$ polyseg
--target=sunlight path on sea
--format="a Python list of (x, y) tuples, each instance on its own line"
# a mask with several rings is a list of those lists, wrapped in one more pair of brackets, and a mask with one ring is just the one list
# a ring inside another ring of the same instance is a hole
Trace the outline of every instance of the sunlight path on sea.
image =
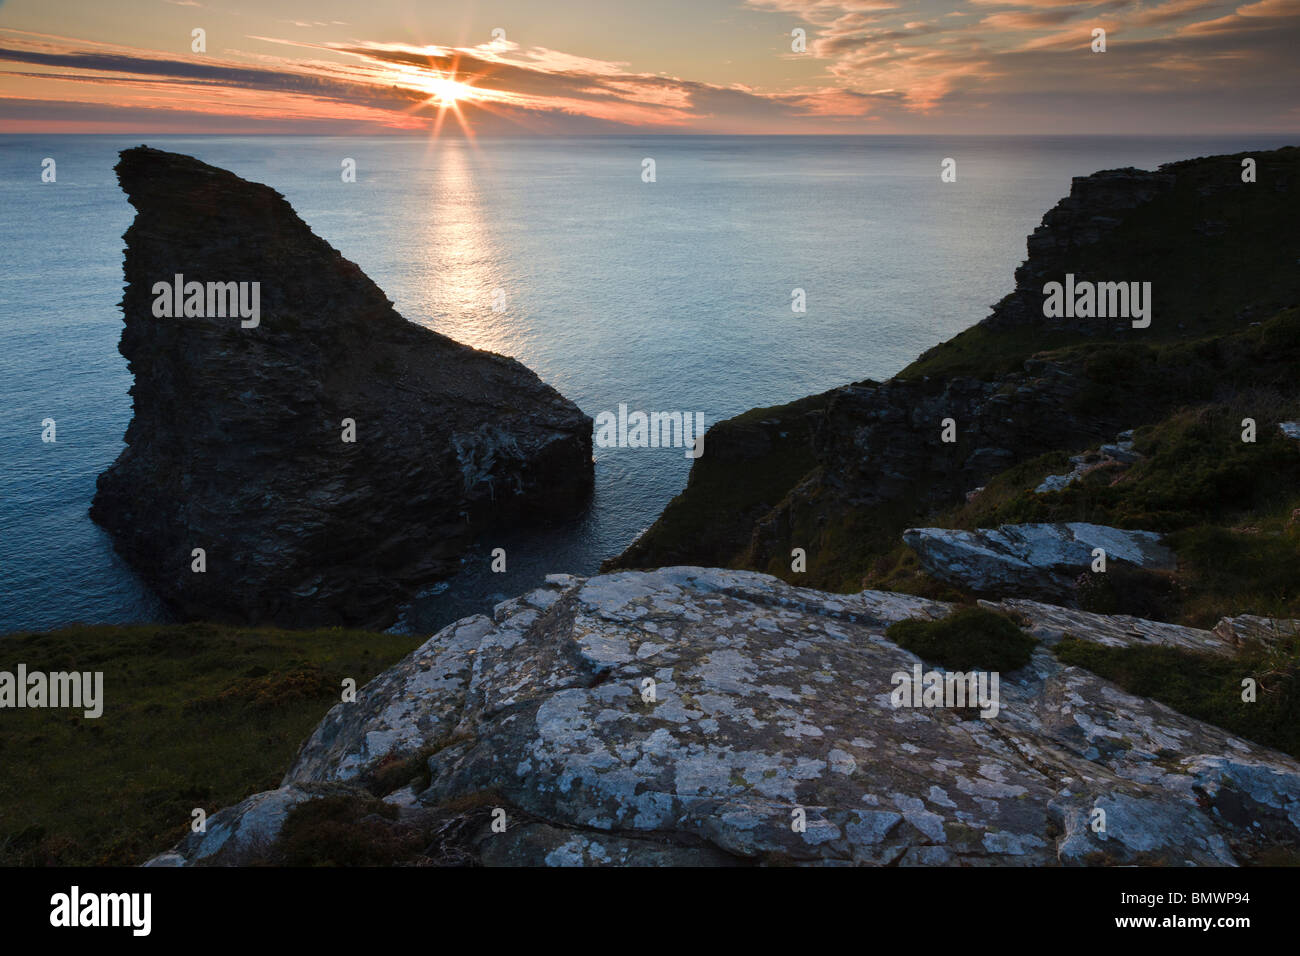
[(438, 317), (436, 323), (427, 324), (464, 345), (508, 355), (520, 355), (523, 351), (517, 323), (511, 321), (508, 305), (510, 297), (501, 251), (490, 228), (485, 185), (478, 168), (486, 161), (463, 141), (443, 141), (430, 148), (430, 180), (419, 192), (425, 213), (415, 240), (421, 252), (421, 259), (411, 265), (417, 281), (422, 284), (421, 314)]

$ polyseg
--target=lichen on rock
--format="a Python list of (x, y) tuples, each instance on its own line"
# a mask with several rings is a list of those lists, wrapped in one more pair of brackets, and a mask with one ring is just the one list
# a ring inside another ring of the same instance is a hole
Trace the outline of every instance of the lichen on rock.
[[(304, 745), (278, 790), (359, 784), (376, 762), (426, 753), (429, 776), (398, 802), (434, 811), (489, 792), (506, 817), (504, 831), (484, 825), (472, 840), (478, 863), (562, 866), (644, 863), (934, 865), (1145, 863), (1220, 865), (1248, 862), (1266, 840), (1285, 845), (1300, 842), (1300, 762), (1120, 689), (1080, 667), (1063, 666), (1049, 648), (1063, 634), (1107, 643), (1154, 642), (1231, 655), (1233, 643), (1209, 631), (1121, 619), (1022, 601), (987, 606), (1020, 619), (1042, 643), (1021, 670), (1001, 676), (1001, 709), (991, 720), (951, 708), (895, 707), (890, 676), (920, 662), (885, 635), (897, 620), (943, 618), (953, 606), (890, 592), (831, 594), (799, 588), (754, 572), (676, 567), (578, 578), (557, 575), (547, 586), (447, 627), (359, 692), (357, 702), (337, 704)], [(1270, 821), (1267, 834), (1243, 821), (1240, 808)], [(174, 851), (184, 862), (203, 862), (187, 843)]]

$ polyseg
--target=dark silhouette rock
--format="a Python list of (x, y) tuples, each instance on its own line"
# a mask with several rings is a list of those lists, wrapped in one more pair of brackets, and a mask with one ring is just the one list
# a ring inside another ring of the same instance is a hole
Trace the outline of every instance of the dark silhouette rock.
[[(498, 522), (523, 523), (569, 514), (585, 503), (592, 485), (591, 419), (518, 361), (469, 348), (402, 318), (375, 283), (304, 224), (281, 194), (193, 158), (143, 147), (125, 150), (115, 171), (138, 215), (126, 234), (123, 352), (134, 375), (134, 413), (120, 457), (99, 479), (91, 517), (113, 533), (118, 549), (181, 616), (305, 626), (328, 624), (379, 626), (393, 621), (397, 606), (415, 587), (451, 573), (474, 534)], [(260, 284), (257, 325), (236, 315), (155, 317), (155, 283), (171, 284), (178, 273), (187, 282)], [(204, 549), (205, 572), (193, 571), (194, 549)], [(345, 418), (355, 425), (355, 442), (344, 441)]]
[[(1128, 212), (1172, 191), (1177, 178), (1173, 172), (1127, 168), (1102, 171), (1073, 178), (1070, 195), (1049, 210), (1027, 240), (1028, 257), (1015, 271), (1016, 290), (1000, 302), (985, 322), (990, 328), (1007, 329), (1035, 325), (1047, 330), (1065, 330), (1089, 336), (1125, 331), (1126, 319), (1073, 318), (1044, 319), (1042, 307), (1044, 283), (1062, 280), (1066, 273), (1074, 272), (1083, 252), (1114, 233)], [(1103, 281), (1130, 278), (1126, 275), (1079, 276), (1080, 280), (1094, 279)]]

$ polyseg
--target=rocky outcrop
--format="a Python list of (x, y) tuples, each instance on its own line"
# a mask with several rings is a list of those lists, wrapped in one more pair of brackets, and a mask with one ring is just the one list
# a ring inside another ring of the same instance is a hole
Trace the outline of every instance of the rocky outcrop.
[[(1049, 648), (1066, 635), (1115, 647), (1160, 645), (1232, 656), (1234, 646), (1211, 631), (1097, 615), (1025, 601), (988, 605), (1015, 614), (1041, 642), (1027, 667), (1001, 676), (999, 711), (991, 717), (964, 708), (894, 706), (895, 675), (930, 666), (889, 640), (886, 627), (902, 618), (941, 618), (953, 609), (944, 603), (884, 591), (837, 595), (789, 586), (757, 573), (679, 567), (581, 578), (553, 575), (547, 586), (446, 628), (359, 692), (356, 702), (336, 705), (301, 749), (280, 788), (211, 818), (225, 828), (251, 818), (256, 841), (222, 831), (209, 842), (235, 847), (273, 838), (273, 813), (313, 787), (360, 786), (377, 767), (417, 756), (428, 775), (388, 798), (412, 812), (480, 802), (504, 813), (504, 830), (483, 824), (471, 840), (477, 863), (542, 865), (695, 864), (1031, 865), (1113, 863), (1220, 865), (1248, 862), (1263, 847), (1300, 841), (1300, 762), (1140, 697), (1056, 659)], [(226, 863), (194, 835), (157, 863)]]
[[(881, 509), (906, 523), (965, 498), (967, 492), (1019, 462), (1061, 447), (1090, 447), (1116, 434), (1126, 421), (1106, 409), (1083, 407), (1087, 383), (1077, 363), (1034, 359), (1026, 360), (1023, 369), (992, 382), (960, 375), (943, 380), (895, 379), (882, 383), (862, 382), (835, 390), (814, 425), (812, 442), (817, 468), (752, 527), (745, 563), (766, 568), (796, 545), (806, 547), (844, 522), (844, 515), (864, 509)], [(648, 541), (640, 547), (639, 564), (653, 563)], [(954, 434), (945, 438), (945, 424), (950, 422)]]
[(1092, 336), (1125, 330), (1127, 319), (1065, 318), (1046, 319), (1043, 315), (1043, 286), (1050, 281), (1062, 282), (1067, 273), (1075, 274), (1078, 281), (1120, 281), (1136, 277), (1112, 275), (1092, 275), (1078, 269), (1087, 251), (1116, 230), (1124, 220), (1125, 213), (1173, 190), (1176, 178), (1172, 172), (1142, 170), (1129, 167), (1073, 177), (1070, 194), (1047, 212), (1027, 241), (1028, 257), (1015, 272), (1015, 291), (1001, 302), (985, 322), (992, 328), (1038, 326), (1047, 331), (1067, 331)]
[[(118, 549), (173, 608), (184, 616), (304, 626), (325, 624), (384, 625), (394, 620), (396, 605), (414, 586), (451, 573), (472, 535), (496, 522), (524, 523), (572, 512), (583, 504), (592, 486), (591, 419), (517, 361), (463, 346), (402, 318), (377, 286), (305, 225), (279, 193), (183, 155), (141, 147), (124, 151), (116, 173), (138, 215), (126, 234), (123, 352), (134, 374), (134, 413), (120, 458), (100, 476), (91, 516), (113, 533)], [(259, 315), (246, 319), (210, 290), (209, 283), (245, 283), (246, 303), (257, 283)], [(154, 284), (205, 283), (201, 295), (171, 318)], [(205, 570), (195, 571), (199, 548)]]
[(195, 864), (235, 866), (257, 862), (270, 851), (281, 831), (290, 811), (299, 804), (309, 800), (347, 792), (345, 788), (324, 786), (310, 787), (289, 786), (253, 795), (233, 807), (224, 808), (207, 820), (201, 832), (192, 832), (173, 850), (155, 857), (144, 865), (154, 867), (171, 867)]
[[(1079, 407), (1084, 382), (1074, 365), (1029, 359), (1022, 370), (994, 382), (959, 376), (939, 382), (894, 379), (884, 383), (858, 383), (838, 390), (818, 425), (814, 441), (822, 471), (821, 486), (855, 505), (907, 500), (923, 511), (963, 497), (964, 492), (1019, 461), (1058, 447), (1061, 443), (1092, 444), (1117, 431), (1115, 420), (1104, 413), (1081, 414)], [(953, 440), (944, 440), (944, 423), (952, 420)]]
[(904, 532), (903, 541), (915, 551), (923, 568), (935, 578), (978, 593), (1045, 597), (1059, 600), (1069, 597), (1079, 576), (1090, 569), (1096, 559), (1095, 549), (1103, 550), (1106, 562), (1159, 571), (1176, 571), (1177, 563), (1173, 552), (1161, 543), (1161, 535), (1145, 531), (1120, 529), (1082, 522), (1008, 525), (971, 531), (937, 528), (912, 528)]
[(1292, 619), (1275, 619), (1257, 615), (1247, 614), (1222, 618), (1215, 626), (1213, 630), (1216, 635), (1236, 646), (1246, 646), (1252, 643), (1274, 646), (1300, 637), (1300, 620)]
[[(765, 442), (751, 442), (744, 452), (697, 460), (686, 489), (643, 536), (602, 569), (644, 568), (671, 563), (722, 563), (770, 571), (788, 568), (794, 547), (806, 550), (810, 577), (823, 586), (839, 587), (870, 574), (874, 562), (888, 554), (903, 529), (955, 504), (1001, 473), (1045, 453), (1080, 454), (1129, 429), (1154, 423), (1181, 405), (1218, 400), (1244, 380), (1230, 365), (1246, 344), (1226, 340), (1300, 300), (1300, 282), (1292, 266), (1300, 252), (1288, 223), (1299, 214), (1300, 149), (1250, 153), (1264, 172), (1257, 183), (1241, 183), (1241, 156), (1216, 156), (1169, 164), (1156, 171), (1110, 170), (1074, 179), (1070, 194), (1047, 213), (1027, 243), (1027, 258), (1015, 272), (1015, 287), (982, 322), (926, 353), (888, 382), (863, 381), (761, 412), (769, 433), (807, 437), (798, 448), (771, 452)], [(1135, 330), (1128, 319), (1045, 318), (1043, 286), (1069, 274), (1081, 282), (1150, 282), (1155, 303), (1151, 327)], [(710, 428), (706, 448), (742, 448), (735, 435), (755, 435), (755, 410)], [(1294, 377), (1265, 359), (1257, 385), (1291, 393)], [(708, 545), (691, 545), (702, 516), (719, 512), (746, 518), (714, 526)], [(1221, 336), (1221, 344), (1169, 354), (1170, 342)], [(1120, 440), (1103, 460), (1121, 464), (1130, 452)], [(1211, 237), (1198, 227), (1208, 217), (1228, 223)], [(1068, 485), (1068, 476), (1056, 476), (1044, 491)], [(1289, 238), (1279, 245), (1264, 237), (1280, 232)], [(804, 465), (797, 475), (786, 474), (792, 460)]]
[(1234, 657), (1241, 646), (1240, 642), (1223, 634), (1218, 628), (1212, 631), (1192, 627), (1149, 620), (1123, 614), (1102, 614), (1020, 598), (1010, 598), (999, 601), (981, 600), (980, 604), (986, 608), (1008, 612), (1024, 621), (1024, 628), (1049, 647), (1066, 637), (1078, 637), (1106, 648), (1117, 649), (1164, 647), (1196, 654)]
[(1143, 456), (1135, 450), (1132, 429), (1120, 434), (1114, 444), (1102, 444), (1098, 450), (1071, 456), (1070, 461), (1073, 467), (1068, 473), (1048, 476), (1035, 488), (1035, 492), (1041, 494), (1061, 490), (1095, 472), (1108, 471), (1113, 481)]

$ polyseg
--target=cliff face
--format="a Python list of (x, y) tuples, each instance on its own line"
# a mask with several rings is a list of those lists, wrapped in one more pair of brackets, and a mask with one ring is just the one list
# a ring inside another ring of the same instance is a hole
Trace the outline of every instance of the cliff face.
[(1043, 318), (1043, 285), (1050, 281), (1061, 281), (1067, 273), (1078, 273), (1077, 278), (1086, 281), (1115, 281), (1137, 277), (1142, 270), (1139, 261), (1130, 266), (1131, 275), (1089, 275), (1081, 271), (1086, 250), (1112, 235), (1130, 210), (1146, 205), (1175, 188), (1176, 176), (1170, 172), (1154, 172), (1130, 168), (1104, 171), (1073, 179), (1070, 194), (1049, 211), (1027, 240), (1028, 259), (1015, 271), (1015, 291), (998, 304), (985, 322), (993, 328), (1032, 326), (1056, 330), (1064, 329), (1091, 336), (1123, 331), (1125, 320)]
[[(591, 419), (517, 361), (468, 348), (403, 319), (376, 285), (305, 225), (279, 193), (188, 157), (141, 147), (124, 151), (116, 173), (138, 215), (126, 234), (123, 352), (134, 375), (134, 414), (121, 456), (101, 477), (90, 514), (115, 536), (117, 547), (166, 601), (185, 616), (303, 626), (324, 624), (381, 625), (392, 621), (397, 603), (416, 585), (450, 573), (473, 533), (495, 522), (523, 523), (569, 513), (582, 506), (592, 486)], [(258, 314), (254, 320), (213, 306), (207, 283), (244, 283), (245, 303), (258, 283)], [(206, 286), (194, 307), (168, 317), (154, 286), (179, 276)], [(195, 572), (194, 549), (203, 549), (206, 571)]]
[[(994, 477), (1043, 454), (1079, 452), (1124, 430), (1156, 421), (1180, 404), (1215, 401), (1248, 387), (1294, 396), (1294, 341), (1247, 341), (1254, 323), (1300, 301), (1300, 282), (1294, 268), (1300, 245), (1293, 223), (1300, 214), (1300, 149), (1254, 153), (1258, 177), (1252, 184), (1241, 181), (1243, 155), (1211, 157), (1170, 164), (1155, 172), (1112, 170), (1074, 179), (1070, 195), (1048, 212), (1028, 241), (1028, 258), (1016, 271), (1016, 286), (981, 323), (929, 351), (889, 382), (859, 382), (785, 406), (748, 413), (709, 429), (705, 455), (693, 465), (687, 488), (641, 538), (605, 565), (605, 570), (683, 563), (720, 563), (790, 576), (792, 549), (807, 551), (808, 572), (792, 580), (838, 589), (854, 589), (909, 525), (957, 504)], [(1150, 283), (1151, 324), (1135, 329), (1130, 318), (1045, 316), (1044, 285), (1071, 275), (1079, 282)], [(705, 545), (689, 530), (706, 524), (716, 532)], [(746, 515), (745, 522), (714, 523), (713, 514)], [(951, 418), (953, 430), (945, 441), (944, 423)]]

